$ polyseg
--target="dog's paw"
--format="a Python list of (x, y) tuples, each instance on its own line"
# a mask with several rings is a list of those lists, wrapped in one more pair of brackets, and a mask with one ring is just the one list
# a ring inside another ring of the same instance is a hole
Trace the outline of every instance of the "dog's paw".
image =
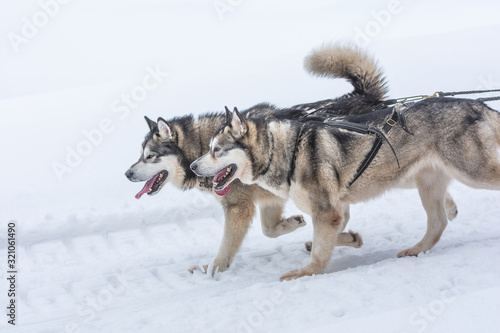
[(189, 267), (188, 271), (193, 274), (195, 271), (199, 271), (206, 275), (208, 268), (209, 265), (208, 264), (206, 265), (201, 265), (203, 266), (197, 265), (193, 265)]
[(445, 205), (445, 207), (447, 218), (450, 221), (456, 218), (458, 211), (457, 207), (454, 201), (450, 198), (446, 198)]
[(303, 276), (299, 274), (299, 270), (293, 270), (289, 272), (284, 274), (280, 277), (280, 281), (288, 281), (296, 279), (301, 277)]
[(350, 230), (349, 232), (343, 232), (339, 234), (338, 233), (336, 246), (347, 246), (356, 248), (360, 248), (363, 244), (363, 242), (362, 238), (359, 233), (354, 232)]
[(287, 222), (283, 224), (282, 225), (283, 230), (282, 234), (291, 232), (299, 228), (306, 226), (307, 224), (304, 219), (305, 218), (301, 215), (296, 215), (288, 217), (285, 221)]
[(303, 227), (307, 224), (305, 221), (303, 216), (301, 215), (295, 215), (290, 217), (289, 217), (286, 219), (288, 224), (292, 224), (296, 228)]
[(293, 270), (287, 273), (286, 273), (280, 277), (280, 281), (288, 281), (297, 279), (306, 276), (312, 276), (312, 275), (321, 273), (316, 270), (312, 269), (310, 265), (307, 266), (299, 270)]
[(357, 233), (350, 230), (349, 229), (349, 233), (352, 238), (352, 247), (358, 248), (362, 247), (363, 243), (362, 237)]
[(411, 248), (409, 249), (408, 249), (401, 251), (397, 254), (397, 257), (400, 258), (409, 256), (413, 256), (417, 257), (420, 252), (422, 252), (422, 251), (416, 248)]
[(229, 266), (229, 262), (226, 260), (220, 260), (216, 259), (215, 258), (214, 263), (212, 270), (212, 276), (214, 276), (216, 272), (224, 272)]
[(207, 274), (210, 270), (211, 268), (211, 275), (213, 276), (218, 272), (222, 272), (226, 270), (229, 266), (230, 265), (226, 262), (228, 261), (220, 260), (216, 260), (218, 259), (214, 260), (213, 265), (212, 264), (208, 264), (200, 266), (201, 265), (195, 265), (191, 266), (188, 270), (190, 273), (194, 273), (196, 271), (200, 271), (204, 274)]

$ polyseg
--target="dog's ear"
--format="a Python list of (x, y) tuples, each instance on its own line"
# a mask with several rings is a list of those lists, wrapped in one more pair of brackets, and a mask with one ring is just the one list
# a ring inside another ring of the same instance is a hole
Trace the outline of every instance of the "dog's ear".
[(232, 114), (231, 127), (232, 131), (232, 135), (236, 138), (240, 138), (245, 135), (248, 129), (248, 127), (246, 121), (241, 115), (238, 111), (236, 107), (235, 107)]
[(150, 131), (153, 131), (157, 126), (156, 122), (155, 122), (147, 117), (148, 116), (144, 116), (145, 119), (149, 127)]
[(232, 114), (230, 110), (229, 110), (227, 106), (225, 106), (225, 116), (226, 124), (229, 124), (232, 120)]
[(158, 134), (160, 137), (162, 141), (172, 141), (174, 138), (174, 133), (172, 129), (168, 124), (163, 118), (159, 117), (157, 122), (158, 130)]

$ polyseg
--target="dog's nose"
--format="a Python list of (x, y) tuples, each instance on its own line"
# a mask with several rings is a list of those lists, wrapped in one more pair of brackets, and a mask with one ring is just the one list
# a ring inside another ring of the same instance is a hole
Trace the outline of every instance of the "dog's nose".
[(193, 162), (190, 166), (190, 167), (192, 171), (196, 171), (197, 167), (198, 167), (197, 163)]
[(125, 174), (125, 176), (129, 179), (131, 179), (133, 176), (134, 172), (130, 169), (128, 169)]

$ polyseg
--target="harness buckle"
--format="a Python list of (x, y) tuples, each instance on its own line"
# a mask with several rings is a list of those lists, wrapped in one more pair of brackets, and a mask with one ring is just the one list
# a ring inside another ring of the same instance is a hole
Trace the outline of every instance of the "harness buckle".
[(394, 119), (390, 118), (385, 122), (389, 125), (389, 126), (394, 127), (397, 123)]

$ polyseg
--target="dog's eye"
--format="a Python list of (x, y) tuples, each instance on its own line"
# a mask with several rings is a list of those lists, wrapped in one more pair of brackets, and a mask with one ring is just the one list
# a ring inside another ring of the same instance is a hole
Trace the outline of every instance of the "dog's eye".
[(149, 154), (146, 158), (147, 160), (148, 158), (148, 160), (153, 158), (155, 156), (153, 154)]
[(214, 153), (219, 151), (222, 150), (218, 147), (216, 147), (213, 149)]

